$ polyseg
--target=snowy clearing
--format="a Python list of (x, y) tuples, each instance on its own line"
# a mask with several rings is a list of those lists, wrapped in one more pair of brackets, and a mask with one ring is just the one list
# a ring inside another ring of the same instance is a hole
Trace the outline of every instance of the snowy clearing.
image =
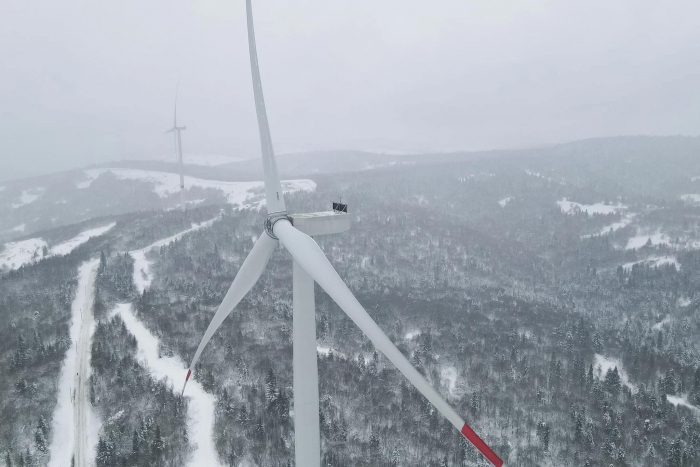
[(411, 340), (421, 334), (422, 333), (418, 330), (414, 330), (414, 331), (407, 332), (404, 337), (407, 340)]
[[(17, 269), (23, 265), (44, 258), (43, 248), (48, 246), (45, 240), (38, 238), (34, 238), (15, 242), (6, 243), (4, 250), (0, 254), (0, 269)], [(92, 237), (98, 236), (104, 234), (116, 224), (112, 223), (108, 225), (84, 231), (80, 233), (75, 237), (65, 242), (56, 245), (50, 249), (47, 256), (60, 255), (68, 254), (76, 248), (87, 241)]]
[[(188, 413), (189, 421), (188, 434), (195, 447), (193, 454), (187, 465), (196, 466), (220, 466), (214, 442), (213, 429), (214, 422), (215, 400), (214, 396), (204, 391), (201, 385), (196, 380), (191, 379), (187, 386), (187, 397), (189, 397)], [(123, 320), (129, 332), (136, 337), (138, 344), (137, 358), (148, 367), (155, 378), (168, 380), (178, 385), (185, 382), (186, 367), (177, 357), (158, 357), (158, 340), (136, 317), (132, 311), (131, 304), (119, 304), (115, 311)]]
[(58, 244), (51, 248), (50, 253), (52, 255), (64, 255), (68, 254), (76, 248), (89, 240), (90, 238), (102, 235), (114, 227), (116, 224), (114, 222), (105, 226), (90, 229), (82, 232), (75, 237), (65, 242)]
[(562, 212), (568, 214), (574, 214), (579, 211), (587, 213), (588, 215), (597, 214), (603, 214), (603, 215), (615, 213), (620, 210), (627, 209), (627, 206), (619, 203), (614, 205), (610, 204), (598, 203), (588, 205), (570, 201), (566, 198), (564, 198), (557, 202)]
[(674, 265), (678, 271), (681, 269), (681, 265), (675, 257), (667, 256), (658, 256), (654, 257), (650, 257), (646, 259), (634, 262), (627, 263), (622, 265), (623, 269), (627, 270), (631, 270), (635, 264), (645, 264), (651, 267), (658, 267), (666, 265)]
[(692, 302), (692, 300), (686, 297), (679, 297), (677, 301), (677, 306), (681, 307), (685, 307), (689, 306)]
[(10, 242), (5, 245), (5, 249), (0, 254), (0, 269), (16, 269), (35, 260), (40, 259), (43, 254), (42, 250), (47, 244), (42, 238), (33, 238), (15, 242)]
[(618, 230), (625, 227), (631, 223), (635, 216), (635, 214), (630, 214), (623, 217), (622, 220), (614, 223), (602, 228), (597, 234), (593, 234), (585, 235), (581, 238), (589, 238), (598, 235), (604, 235)]
[(17, 232), (24, 232), (26, 225), (27, 224), (23, 223), (11, 229), (12, 231)]
[(514, 199), (513, 197), (506, 197), (497, 202), (501, 207), (505, 207), (508, 203)]
[(680, 199), (683, 201), (687, 202), (696, 203), (700, 203), (700, 194), (684, 194), (686, 195), (681, 195)]
[(214, 221), (219, 217), (203, 222), (199, 224), (193, 223), (191, 228), (169, 237), (159, 240), (148, 246), (139, 250), (130, 251), (130, 253), (134, 260), (134, 282), (140, 294), (149, 286), (152, 281), (150, 273), (150, 262), (146, 257), (147, 252), (154, 248), (166, 245), (177, 240), (186, 234), (212, 225)]
[(675, 406), (683, 406), (689, 408), (697, 414), (700, 414), (700, 408), (697, 407), (689, 403), (688, 398), (687, 400), (687, 395), (678, 396), (666, 395), (668, 402)]
[(457, 379), (457, 371), (455, 367), (451, 366), (446, 366), (441, 369), (440, 377), (442, 385), (446, 387), (450, 396), (455, 397), (457, 393), (456, 389)]
[[(90, 169), (84, 171), (89, 180), (77, 184), (78, 188), (88, 188), (94, 180), (104, 173), (112, 173), (117, 179), (137, 180), (153, 184), (153, 190), (160, 198), (165, 198), (179, 191), (179, 175), (174, 173), (159, 172), (133, 169), (122, 169), (107, 168), (103, 169)], [(229, 204), (243, 206), (249, 198), (257, 192), (262, 196), (263, 181), (251, 182), (229, 182), (201, 179), (185, 176), (185, 188), (196, 187), (205, 189), (209, 188), (222, 191)], [(286, 194), (300, 191), (315, 191), (316, 183), (307, 179), (282, 181), (282, 188)], [(248, 207), (257, 207), (264, 205), (264, 201)]]
[(41, 187), (23, 191), (20, 197), (20, 203), (12, 203), (12, 208), (16, 209), (22, 206), (32, 203), (41, 197), (45, 191), (45, 188)]
[(593, 366), (594, 368), (594, 377), (599, 380), (604, 380), (608, 370), (617, 367), (620, 377), (621, 383), (629, 388), (634, 392), (636, 391), (636, 386), (630, 382), (627, 374), (624, 370), (621, 360), (610, 357), (606, 357), (600, 354), (595, 354)]
[(329, 356), (331, 351), (332, 351), (334, 356), (341, 357), (345, 357), (344, 353), (340, 352), (336, 349), (327, 346), (321, 345), (317, 345), (317, 353), (324, 356)]
[(625, 249), (637, 249), (642, 247), (646, 245), (649, 240), (651, 240), (652, 247), (653, 246), (664, 244), (670, 244), (670, 239), (668, 236), (657, 231), (656, 233), (652, 234), (648, 234), (638, 235), (629, 239)]
[(94, 330), (92, 307), (94, 299), (94, 284), (98, 263), (98, 259), (80, 265), (76, 296), (71, 307), (72, 319), (70, 330), (71, 345), (67, 351), (59, 380), (58, 401), (53, 420), (53, 437), (49, 450), (50, 456), (49, 467), (64, 467), (71, 464), (71, 457), (75, 454), (75, 467), (87, 467), (94, 464), (95, 449), (97, 445), (100, 422), (89, 401), (90, 351), (92, 334)]
[(657, 330), (663, 329), (662, 328), (662, 327), (671, 323), (671, 317), (670, 315), (666, 315), (664, 319), (661, 321), (657, 323), (652, 326), (652, 329)]

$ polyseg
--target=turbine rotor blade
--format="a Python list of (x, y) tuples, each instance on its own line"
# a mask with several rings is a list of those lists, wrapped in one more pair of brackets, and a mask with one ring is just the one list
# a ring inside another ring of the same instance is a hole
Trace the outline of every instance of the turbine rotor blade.
[(176, 87), (175, 103), (174, 108), (174, 123), (173, 127), (176, 128), (177, 128), (177, 102), (179, 90), (179, 78)]
[(233, 309), (257, 282), (265, 268), (278, 242), (270, 237), (267, 233), (262, 232), (250, 253), (241, 266), (232, 284), (218, 308), (205, 333), (190, 364), (182, 391), (183, 395), (188, 380), (202, 352), (214, 334)]
[(466, 438), (496, 467), (501, 467), (503, 462), (452, 408), (412, 365), (370, 317), (345, 284), (313, 239), (307, 235), (294, 228), (288, 220), (284, 219), (275, 223), (273, 229), (275, 235), (300, 265), (328, 294), (373, 343), (396, 367), (433, 405)]
[(166, 134), (171, 133), (175, 131), (175, 128), (171, 129), (165, 132), (164, 134)]
[(264, 175), (267, 210), (269, 214), (280, 212), (287, 212), (277, 168), (263, 94), (254, 31), (251, 0), (247, 0), (246, 4), (249, 50), (256, 111), (260, 136)]

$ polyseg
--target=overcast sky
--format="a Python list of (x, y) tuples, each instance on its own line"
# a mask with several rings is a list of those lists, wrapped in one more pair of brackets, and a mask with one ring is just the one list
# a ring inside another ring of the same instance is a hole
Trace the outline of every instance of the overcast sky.
[[(700, 128), (700, 7), (699, 1), (603, 0), (474, 0), (253, 0), (262, 78), (277, 153), (318, 149), (354, 149), (415, 152), (529, 146), (599, 136), (630, 134), (699, 134)], [(43, 1), (0, 1), (0, 179), (70, 168), (111, 159), (173, 157), (173, 140), (162, 133), (171, 125), (176, 81), (180, 78), (179, 120), (189, 129), (183, 134), (184, 152), (253, 157), (260, 154), (245, 35), (245, 0), (201, 0)]]

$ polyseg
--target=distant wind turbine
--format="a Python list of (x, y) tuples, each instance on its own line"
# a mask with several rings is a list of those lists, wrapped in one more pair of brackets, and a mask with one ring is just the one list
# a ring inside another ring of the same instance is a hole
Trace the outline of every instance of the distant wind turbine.
[(301, 467), (320, 467), (319, 398), (315, 323), (314, 282), (318, 283), (370, 340), (396, 367), (432, 404), (440, 413), (496, 467), (501, 467), (503, 462), (411, 364), (377, 325), (347, 287), (311, 236), (341, 232), (349, 229), (349, 217), (342, 204), (334, 212), (288, 215), (278, 174), (265, 107), (258, 63), (251, 5), (251, 0), (246, 0), (249, 48), (255, 103), (261, 143), (264, 174), (266, 204), (268, 213), (264, 229), (240, 269), (208, 327), (190, 364), (182, 393), (205, 347), (225, 319), (259, 279), (277, 245), (281, 243), (293, 257), (293, 369), (295, 444), (296, 466)]
[(177, 100), (179, 88), (179, 80), (176, 89), (174, 116), (174, 123), (172, 128), (164, 133), (174, 133), (175, 147), (176, 155), (179, 166), (180, 184), (181, 206), (182, 212), (185, 212), (184, 187), (183, 161), (181, 137), (181, 131), (186, 130), (186, 126), (178, 127), (177, 124)]

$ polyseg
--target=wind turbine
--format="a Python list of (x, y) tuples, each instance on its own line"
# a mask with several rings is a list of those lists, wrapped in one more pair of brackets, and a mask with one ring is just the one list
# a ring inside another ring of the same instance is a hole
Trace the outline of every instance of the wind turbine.
[(180, 182), (181, 208), (182, 212), (185, 212), (184, 190), (184, 176), (182, 166), (183, 162), (181, 136), (181, 131), (186, 130), (186, 126), (178, 127), (177, 124), (177, 100), (179, 88), (179, 80), (176, 89), (174, 116), (174, 123), (172, 128), (164, 133), (174, 133), (176, 156), (178, 160), (179, 168)]
[(246, 0), (249, 49), (257, 117), (261, 142), (266, 200), (268, 213), (264, 229), (244, 262), (208, 327), (189, 366), (182, 393), (203, 350), (221, 324), (259, 279), (278, 243), (282, 244), (293, 257), (293, 351), (295, 458), (297, 467), (320, 467), (319, 397), (315, 325), (314, 282), (318, 283), (372, 342), (396, 367), (435, 407), (468, 440), (496, 467), (501, 467), (504, 463), (409, 362), (377, 325), (353, 295), (310, 235), (340, 232), (350, 227), (347, 213), (324, 213), (288, 215), (282, 191), (273, 150), (261, 83), (254, 32), (251, 0)]

